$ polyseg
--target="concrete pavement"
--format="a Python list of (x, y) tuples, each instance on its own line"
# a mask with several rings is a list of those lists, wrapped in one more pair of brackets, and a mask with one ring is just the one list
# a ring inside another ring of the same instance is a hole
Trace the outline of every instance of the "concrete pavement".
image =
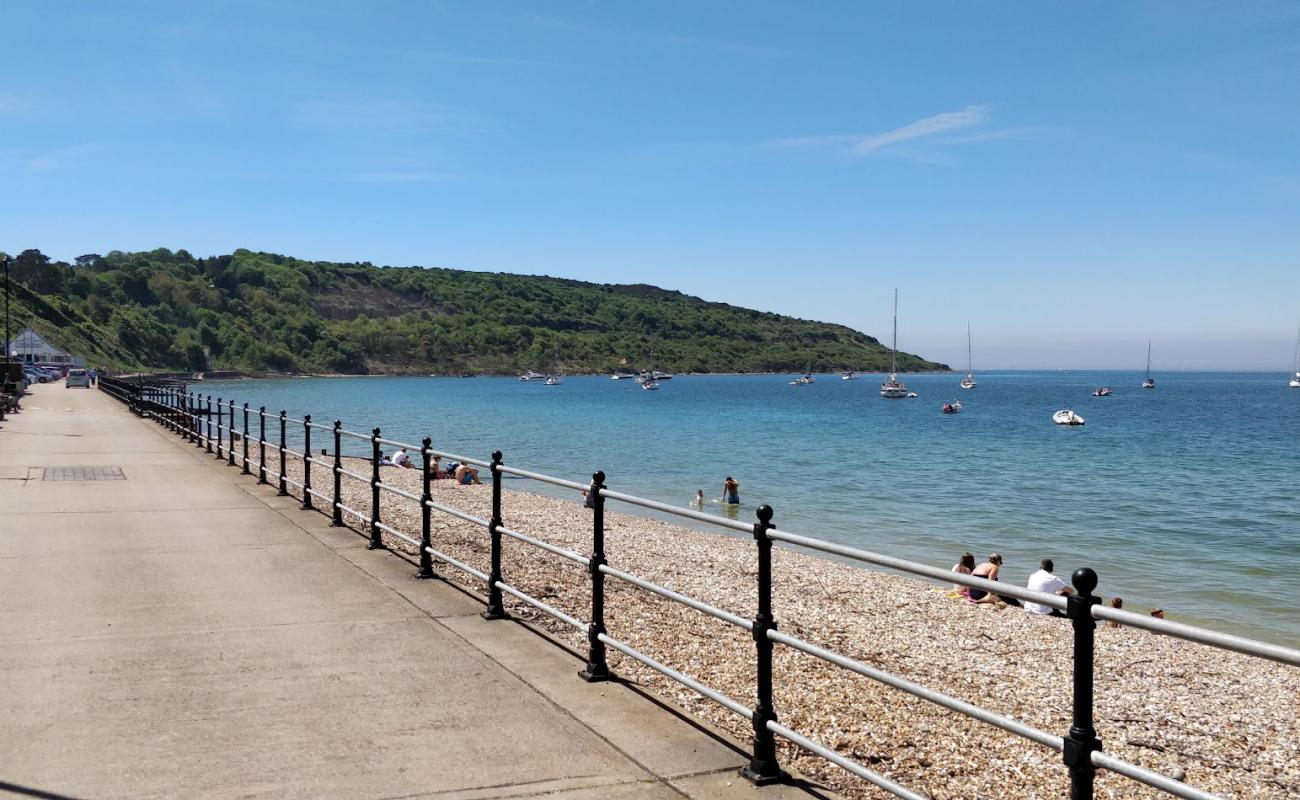
[[(451, 798), (786, 798), (816, 796), (790, 785), (755, 789), (736, 774), (746, 760), (745, 747), (618, 684), (586, 684), (575, 675), (582, 662), (519, 623), (481, 620), (479, 603), (440, 581), (416, 581), (410, 564), (388, 552), (366, 550), (361, 538), (220, 463), (94, 390), (64, 389), (61, 383), (36, 386), (23, 411), (0, 424), (0, 795), (55, 798), (246, 797)], [(45, 467), (120, 467), (125, 480), (43, 480)]]

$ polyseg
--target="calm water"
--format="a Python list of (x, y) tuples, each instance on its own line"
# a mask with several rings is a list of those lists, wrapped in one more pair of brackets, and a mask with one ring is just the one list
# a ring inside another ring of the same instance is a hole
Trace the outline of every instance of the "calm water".
[[(878, 397), (878, 374), (847, 382), (828, 374), (811, 386), (790, 388), (787, 376), (687, 376), (664, 382), (660, 392), (644, 392), (635, 382), (576, 376), (557, 388), (505, 378), (400, 378), (292, 379), (196, 384), (194, 388), (325, 422), (338, 418), (352, 431), (381, 426), (385, 437), (414, 442), (431, 435), (437, 448), (484, 458), (499, 447), (508, 463), (583, 482), (603, 468), (611, 488), (684, 505), (699, 487), (716, 499), (727, 474), (741, 481), (741, 519), (752, 520), (755, 505), (770, 503), (781, 528), (949, 567), (966, 548), (981, 556), (994, 549), (1005, 555), (1004, 579), (1023, 583), (1042, 557), (1052, 557), (1062, 576), (1085, 564), (1099, 571), (1102, 595), (1120, 595), (1132, 611), (1162, 605), (1171, 617), (1296, 645), (1300, 640), (1300, 506), (1300, 390), (1289, 390), (1284, 374), (1160, 374), (1156, 391), (1141, 390), (1139, 373), (987, 373), (973, 392), (957, 388), (958, 375), (905, 376), (919, 399), (890, 401)], [(1068, 406), (1087, 418), (1086, 428), (1061, 428), (1050, 423), (1051, 412)], [(960, 398), (966, 409), (958, 415), (941, 415), (942, 401)], [(1114, 397), (1092, 398), (1090, 391), (1103, 383), (1115, 387)], [(520, 480), (517, 488), (545, 490)]]

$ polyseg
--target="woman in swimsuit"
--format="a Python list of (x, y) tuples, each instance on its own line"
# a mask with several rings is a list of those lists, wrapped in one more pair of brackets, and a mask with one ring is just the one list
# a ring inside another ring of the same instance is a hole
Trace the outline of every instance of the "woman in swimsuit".
[[(953, 567), (951, 571), (956, 573), (970, 575), (975, 567), (975, 562), (973, 554), (966, 552), (961, 557), (958, 563)], [(953, 589), (963, 596), (970, 598), (970, 591), (978, 591), (962, 584), (954, 584)]]

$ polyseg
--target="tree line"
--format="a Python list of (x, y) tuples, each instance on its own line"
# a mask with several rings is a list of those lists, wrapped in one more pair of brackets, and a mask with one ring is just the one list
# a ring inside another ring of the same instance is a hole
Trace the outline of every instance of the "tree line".
[[(184, 250), (81, 255), (71, 263), (55, 261), (33, 248), (12, 258), (14, 330), (32, 324), (61, 346), (105, 367), (192, 370), (232, 369), (256, 372), (506, 374), (528, 369), (597, 372), (651, 367), (684, 372), (765, 372), (887, 369), (890, 353), (876, 339), (849, 328), (716, 303), (648, 285), (605, 285), (556, 278), (418, 267), (377, 267), (371, 264), (311, 261), (241, 249), (227, 255), (196, 257)], [(946, 369), (944, 365), (899, 353), (899, 368), (908, 371)]]

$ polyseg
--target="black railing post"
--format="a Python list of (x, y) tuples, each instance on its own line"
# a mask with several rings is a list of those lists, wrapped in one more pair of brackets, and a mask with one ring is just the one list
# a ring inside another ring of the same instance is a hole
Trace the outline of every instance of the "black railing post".
[(224, 441), (224, 435), (222, 429), (223, 409), (222, 398), (218, 397), (216, 403), (217, 419), (216, 424), (215, 437), (216, 450), (215, 452), (217, 460), (223, 460), (222, 446)]
[(212, 423), (212, 396), (207, 393), (204, 397), (206, 411), (203, 414), (203, 440), (208, 453), (212, 453), (212, 443), (211, 439)]
[(342, 506), (341, 487), (341, 420), (335, 420), (333, 429), (334, 443), (333, 478), (333, 509), (331, 526), (340, 527), (344, 525)]
[(259, 417), (259, 435), (258, 439), (259, 445), (259, 484), (267, 484), (265, 460), (266, 456), (265, 423), (265, 406), (260, 406), (258, 411)]
[(312, 510), (311, 479), (311, 414), (306, 414), (303, 421), (304, 429), (303, 472), (304, 477), (303, 484), (303, 496), (301, 508), (305, 510)]
[(607, 662), (606, 646), (599, 637), (606, 633), (604, 618), (604, 603), (605, 595), (604, 573), (599, 569), (607, 563), (604, 544), (604, 497), (599, 493), (604, 489), (605, 473), (598, 471), (593, 474), (588, 496), (593, 518), (592, 539), (592, 553), (588, 564), (592, 588), (592, 604), (591, 621), (588, 627), (589, 652), (587, 666), (578, 674), (588, 682), (606, 681), (611, 677)]
[(498, 584), (502, 581), (501, 566), (501, 535), (498, 529), (502, 524), (501, 481), (500, 467), (502, 462), (502, 453), (494, 450), (490, 467), (492, 479), (492, 513), (488, 527), (491, 549), (487, 607), (480, 616), (488, 620), (504, 619), (508, 617), (503, 606), (503, 596)]
[(756, 647), (756, 705), (752, 719), (754, 734), (753, 755), (749, 765), (741, 771), (745, 778), (758, 785), (770, 784), (787, 778), (776, 760), (775, 735), (766, 728), (769, 721), (775, 722), (777, 718), (773, 706), (772, 675), (773, 645), (767, 634), (777, 628), (772, 609), (772, 578), (771, 555), (772, 543), (767, 534), (773, 526), (771, 522), (773, 511), (769, 505), (763, 505), (757, 511), (758, 520), (753, 529), (758, 552), (758, 612), (751, 628)]
[(1074, 635), (1073, 658), (1073, 715), (1068, 737), (1064, 739), (1063, 759), (1070, 772), (1070, 800), (1093, 800), (1095, 767), (1091, 761), (1091, 753), (1102, 750), (1102, 743), (1097, 736), (1093, 721), (1094, 679), (1094, 641), (1096, 624), (1091, 615), (1091, 608), (1101, 600), (1092, 594), (1098, 583), (1098, 576), (1091, 568), (1080, 568), (1072, 574), (1072, 583), (1077, 591), (1067, 597), (1067, 616), (1071, 619)]
[(380, 458), (381, 454), (379, 438), (381, 431), (378, 427), (372, 430), (372, 452), (373, 458), (371, 487), (372, 491), (371, 516), (371, 537), (366, 549), (381, 549), (385, 547), (379, 525), (381, 521), (380, 506)]
[(228, 410), (229, 423), (228, 427), (229, 435), (227, 450), (229, 467), (235, 465), (235, 440), (236, 434), (235, 405), (235, 401), (232, 399), (228, 401), (229, 405)]
[(279, 459), (278, 482), (278, 496), (288, 496), (286, 477), (286, 426), (287, 422), (286, 411), (282, 410), (279, 414)]
[(417, 577), (423, 579), (428, 579), (436, 577), (432, 567), (431, 540), (431, 478), (432, 461), (431, 440), (428, 436), (422, 440), (423, 472), (421, 506), (421, 543), (419, 569)]
[(203, 439), (200, 435), (201, 429), (199, 426), (199, 412), (203, 404), (203, 400), (198, 392), (192, 392), (187, 394), (185, 399), (186, 405), (186, 410), (190, 416), (190, 441), (193, 442), (195, 447), (199, 447), (203, 446)]
[(249, 423), (249, 402), (243, 403), (243, 419), (242, 446), (242, 474), (251, 474), (248, 455)]

